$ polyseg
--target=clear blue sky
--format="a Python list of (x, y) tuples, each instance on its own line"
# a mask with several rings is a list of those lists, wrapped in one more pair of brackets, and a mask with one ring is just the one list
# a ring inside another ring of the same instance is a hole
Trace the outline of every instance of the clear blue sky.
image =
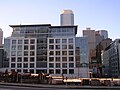
[(60, 16), (60, 12), (65, 9), (69, 9), (73, 10), (75, 18), (75, 24), (79, 26), (78, 31), (78, 36), (82, 36), (82, 30), (86, 28), (86, 27), (90, 27), (97, 30), (99, 29), (103, 29), (108, 30), (109, 36), (109, 37), (113, 39), (113, 40), (120, 37), (120, 32), (119, 28), (120, 22), (120, 0), (0, 0), (0, 27), (4, 32), (4, 37), (7, 37), (11, 35), (12, 30), (9, 26), (9, 25), (20, 24), (46, 24), (48, 23), (54, 25), (60, 25), (60, 19), (59, 21)]

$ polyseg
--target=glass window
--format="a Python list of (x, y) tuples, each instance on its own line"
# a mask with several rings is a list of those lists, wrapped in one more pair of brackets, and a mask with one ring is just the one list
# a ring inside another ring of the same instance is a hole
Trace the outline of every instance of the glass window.
[(74, 63), (69, 63), (69, 68), (74, 67)]
[(18, 57), (17, 60), (17, 62), (22, 62), (22, 57)]
[(54, 39), (49, 39), (49, 43), (54, 43)]
[(23, 66), (24, 68), (28, 68), (28, 63), (24, 63)]
[(66, 32), (66, 29), (63, 29), (62, 32)]
[(30, 42), (30, 44), (35, 44), (35, 40), (33, 39), (31, 39)]
[(54, 51), (50, 51), (49, 54), (50, 55), (54, 55)]
[(63, 74), (67, 74), (67, 69), (63, 69), (62, 72)]
[(49, 68), (54, 68), (54, 63), (49, 63)]
[(56, 39), (56, 43), (60, 43), (60, 39)]
[(74, 74), (74, 69), (69, 69), (69, 74)]
[(62, 55), (67, 55), (67, 51), (62, 51)]
[(23, 69), (23, 72), (26, 73), (29, 71), (27, 69)]
[(54, 45), (49, 45), (49, 49), (54, 49)]
[(21, 68), (22, 67), (22, 63), (17, 63), (17, 68)]
[(56, 45), (56, 49), (60, 49), (60, 45)]
[(28, 62), (28, 57), (24, 57), (24, 62)]
[(61, 70), (60, 69), (56, 69), (56, 74), (61, 74)]
[(17, 69), (17, 72), (21, 72), (21, 69)]
[(15, 68), (15, 63), (11, 63), (11, 68)]
[(64, 68), (67, 68), (67, 63), (62, 63), (62, 67)]
[(14, 52), (13, 50), (11, 53), (12, 56), (15, 56), (16, 54), (15, 50)]
[(30, 56), (34, 56), (34, 51), (30, 51)]
[(62, 45), (62, 49), (67, 49), (67, 45)]
[(34, 68), (34, 63), (30, 63), (30, 68)]
[(15, 56), (14, 58), (13, 56), (11, 59), (11, 62), (15, 62), (16, 60)]
[(69, 43), (73, 43), (73, 38), (70, 38), (69, 41)]
[(37, 61), (47, 61), (47, 57), (45, 56), (39, 56), (38, 58), (37, 56)]
[(34, 57), (30, 57), (30, 62), (34, 62)]
[(60, 62), (60, 57), (56, 57), (56, 61), (59, 62)]
[(12, 46), (12, 50), (16, 50), (16, 46), (14, 46), (16, 45)]
[(74, 61), (74, 57), (69, 57), (69, 61)]
[(28, 46), (26, 44), (24, 47), (24, 50), (28, 50)]
[(62, 43), (67, 43), (67, 39), (62, 39)]
[(60, 63), (56, 63), (56, 68), (60, 68)]
[(35, 48), (34, 44), (33, 46), (32, 44), (30, 47), (30, 50), (34, 50)]
[(22, 56), (22, 51), (18, 51), (17, 54), (18, 56)]
[(74, 51), (69, 51), (69, 55), (74, 55)]
[(58, 33), (62, 31), (61, 30), (60, 28), (58, 29), (57, 30)]
[(67, 61), (67, 57), (62, 57), (62, 61)]
[(12, 40), (12, 44), (16, 44), (16, 40)]
[(54, 61), (54, 57), (49, 57), (49, 61), (52, 62)]
[(24, 40), (24, 44), (28, 44), (30, 42), (28, 40)]
[(18, 45), (18, 50), (22, 50), (22, 45)]
[(34, 69), (30, 69), (30, 73), (34, 73)]
[(54, 70), (52, 69), (50, 69), (49, 72), (49, 74), (54, 74)]
[(73, 49), (73, 45), (71, 45), (73, 44), (69, 45), (69, 49)]
[(60, 51), (56, 51), (56, 55), (60, 55)]
[(22, 44), (22, 40), (18, 40), (18, 44)]
[(24, 51), (24, 56), (28, 56), (28, 51)]

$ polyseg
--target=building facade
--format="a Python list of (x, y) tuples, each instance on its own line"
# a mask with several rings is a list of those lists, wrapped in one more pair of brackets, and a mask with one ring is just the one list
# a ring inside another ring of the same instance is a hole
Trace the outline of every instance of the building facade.
[(23, 73), (23, 72), (25, 73), (27, 72), (36, 73), (36, 38), (32, 38), (16, 37), (9, 37), (10, 41), (10, 47), (9, 62), (9, 68), (11, 71), (15, 71)]
[(75, 71), (76, 65), (75, 60), (76, 62), (75, 57), (75, 38), (71, 37), (64, 37), (60, 38), (48, 38), (48, 66), (47, 64), (48, 68), (48, 72), (51, 74), (54, 74), (56, 77), (56, 75), (61, 76), (61, 74), (64, 74), (65, 76), (72, 75), (72, 74), (75, 75)]
[(72, 10), (63, 10), (61, 14), (60, 15), (60, 22), (61, 26), (73, 26), (74, 24), (74, 15)]
[(108, 77), (120, 77), (120, 39), (117, 39), (115, 40), (107, 47), (103, 53), (103, 63), (104, 67), (103, 71), (105, 76)]
[[(79, 38), (75, 37), (77, 33), (77, 26), (52, 26), (49, 24), (45, 24), (47, 25), (10, 25), (13, 29), (13, 31), (11, 37), (5, 38), (5, 44), (4, 46), (7, 51), (9, 59), (9, 69), (12, 70), (19, 72), (26, 73), (26, 72), (37, 73), (48, 73), (52, 75), (53, 76), (59, 76), (63, 75), (66, 77), (89, 77), (88, 56), (87, 50), (88, 46), (87, 39), (85, 36), (84, 38), (80, 37)], [(84, 49), (83, 47), (84, 45)]]
[(75, 50), (76, 54), (75, 52), (76, 62), (76, 68), (77, 66), (79, 73), (78, 71), (78, 76), (81, 77), (85, 77), (83, 78), (91, 76), (89, 74), (89, 52), (88, 41), (88, 37), (76, 37), (75, 40)]

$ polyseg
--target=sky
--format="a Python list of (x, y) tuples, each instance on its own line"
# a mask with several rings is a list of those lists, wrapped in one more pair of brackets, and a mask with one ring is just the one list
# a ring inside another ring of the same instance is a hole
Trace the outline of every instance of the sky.
[(4, 37), (8, 37), (11, 35), (12, 31), (12, 28), (8, 26), (10, 25), (14, 25), (35, 24), (51, 24), (52, 26), (56, 25), (59, 26), (60, 24), (60, 14), (62, 10), (65, 10), (70, 9), (73, 11), (74, 15), (74, 21), (75, 25), (78, 25), (78, 31), (77, 36), (82, 36), (82, 30), (86, 29), (86, 27), (91, 27), (91, 29), (96, 30), (107, 30), (108, 32), (109, 38), (113, 39), (120, 38), (120, 32), (119, 28), (120, 22), (120, 0), (0, 0), (0, 27), (3, 31), (4, 35)]

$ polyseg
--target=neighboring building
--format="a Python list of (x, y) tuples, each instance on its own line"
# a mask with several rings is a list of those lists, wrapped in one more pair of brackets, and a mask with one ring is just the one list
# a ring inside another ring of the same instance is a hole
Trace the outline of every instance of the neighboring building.
[(100, 31), (91, 30), (91, 28), (86, 28), (86, 30), (83, 30), (83, 36), (89, 37), (88, 38), (89, 52), (89, 59), (90, 65), (89, 63), (90, 67), (90, 68), (92, 72), (92, 76), (95, 77), (101, 77), (102, 75), (102, 63), (101, 54), (102, 50), (104, 50), (112, 41), (112, 40), (108, 38), (108, 32), (105, 30), (98, 30)]
[(91, 28), (86, 28), (86, 30), (83, 30), (83, 35), (84, 37), (88, 37), (88, 43), (90, 51), (91, 49), (95, 49), (96, 47), (96, 41), (95, 34), (96, 36), (95, 30), (91, 30)]
[(0, 48), (0, 72), (4, 72), (5, 70), (5, 69), (9, 68), (9, 63), (7, 58), (7, 54), (2, 46)]
[(74, 24), (74, 15), (72, 10), (63, 10), (61, 14), (60, 15), (60, 20), (61, 26), (73, 26)]
[(3, 39), (3, 32), (1, 28), (0, 29), (0, 46), (2, 46), (2, 45), (3, 41), (2, 43)]
[(96, 61), (95, 62), (97, 63), (92, 64), (97, 66), (95, 66), (97, 69), (97, 73), (96, 74), (98, 78), (98, 76), (101, 77), (102, 75), (103, 61), (101, 57), (102, 52), (109, 46), (112, 41), (112, 39), (108, 38), (107, 39), (103, 39), (96, 47)]
[(98, 31), (101, 37), (102, 35), (104, 38), (105, 39), (109, 38), (108, 37), (108, 31), (106, 30), (98, 30)]
[[(48, 73), (52, 75), (53, 76), (59, 76), (63, 75), (66, 77), (89, 77), (89, 69), (88, 64), (89, 66), (88, 58), (88, 54), (87, 47), (88, 49), (87, 37), (82, 38), (78, 37), (81, 39), (76, 39), (77, 30), (77, 26), (52, 26), (49, 24), (45, 24), (41, 25), (10, 25), (13, 29), (12, 36), (7, 38), (5, 38), (5, 44), (4, 46), (7, 51), (9, 59), (9, 69), (24, 73), (28, 72), (35, 73), (39, 73), (43, 72), (44, 73)], [(76, 61), (76, 56), (77, 52), (76, 50), (76, 46), (79, 47), (79, 54), (78, 52), (79, 59), (78, 57)], [(79, 61), (80, 68), (78, 68), (77, 63), (78, 65), (77, 61)], [(84, 49), (83, 47), (84, 45)]]
[(103, 62), (104, 68), (103, 67), (104, 76), (109, 77), (120, 77), (120, 39), (117, 39), (115, 40), (104, 50), (102, 54), (103, 56), (102, 60), (103, 58)]
[(95, 50), (96, 46), (96, 35), (95, 30), (91, 30), (91, 28), (86, 28), (86, 30), (83, 30), (83, 36), (88, 38), (88, 42), (89, 52), (89, 57), (90, 67), (91, 69), (91, 64), (94, 60), (96, 56), (96, 48)]
[(4, 50), (1, 46), (0, 49), (0, 68), (4, 67), (3, 66), (4, 53)]
[(104, 38), (104, 36), (101, 36), (98, 31), (94, 32), (97, 34), (95, 34), (96, 40), (96, 47)]
[(88, 38), (86, 37), (76, 37), (75, 40), (75, 47), (76, 55), (75, 53), (76, 63), (76, 68), (77, 66), (79, 73), (78, 71), (78, 76), (81, 77), (89, 77), (89, 51), (88, 42)]

